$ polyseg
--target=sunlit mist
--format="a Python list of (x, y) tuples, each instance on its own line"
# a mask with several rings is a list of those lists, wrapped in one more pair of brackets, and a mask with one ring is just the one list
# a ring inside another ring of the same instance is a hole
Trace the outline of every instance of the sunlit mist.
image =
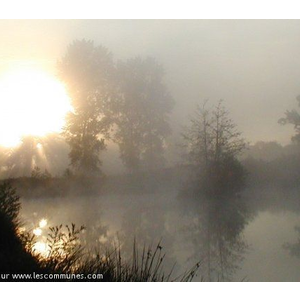
[(0, 132), (0, 144), (7, 147), (16, 146), (20, 141), (22, 137), (26, 135), (43, 136), (48, 133), (60, 131), (64, 123), (64, 119), (66, 114), (70, 109), (69, 99), (62, 83), (54, 76), (41, 69), (30, 67), (24, 67), (18, 68), (14, 67), (0, 77), (0, 126), (5, 129)]
[(48, 223), (46, 219), (41, 219), (40, 223), (39, 221), (39, 226), (40, 228), (44, 228), (47, 224)]
[[(88, 20), (73, 20), (0, 20), (0, 158), (0, 281), (57, 281), (148, 282), (152, 281), (247, 282), (300, 282), (300, 62), (298, 51), (300, 44), (300, 20)], [(236, 293), (240, 298), (244, 295), (242, 291)], [(55, 289), (53, 297), (59, 296)]]
[(41, 150), (42, 149), (42, 145), (39, 143), (38, 142), (36, 146), (37, 148), (37, 149)]

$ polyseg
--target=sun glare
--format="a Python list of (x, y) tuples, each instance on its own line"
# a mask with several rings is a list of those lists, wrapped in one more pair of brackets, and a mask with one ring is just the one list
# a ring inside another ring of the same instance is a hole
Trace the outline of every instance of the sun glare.
[(48, 245), (46, 244), (48, 243), (42, 242), (37, 242), (33, 245), (32, 250), (35, 252), (45, 257), (47, 256), (50, 250)]
[(44, 228), (47, 224), (48, 223), (46, 219), (41, 219), (39, 223), (39, 227), (42, 228)]
[(0, 77), (0, 145), (8, 147), (16, 146), (21, 140), (22, 136), (28, 135), (43, 136), (48, 133), (61, 131), (66, 113), (71, 109), (69, 98), (63, 84), (53, 76), (45, 71), (31, 67), (15, 69), (8, 71)]
[(41, 228), (36, 228), (33, 230), (33, 234), (37, 236), (39, 236), (43, 233), (42, 232)]

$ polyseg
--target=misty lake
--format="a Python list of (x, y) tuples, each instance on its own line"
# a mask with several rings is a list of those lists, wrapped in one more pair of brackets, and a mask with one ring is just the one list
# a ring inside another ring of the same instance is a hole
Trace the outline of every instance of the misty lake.
[[(139, 282), (183, 281), (234, 282), (249, 281), (300, 281), (300, 63), (298, 52), (300, 41), (300, 20), (95, 20), (2, 20), (2, 36), (0, 81), (0, 270), (5, 280)], [(31, 274), (42, 274), (39, 279)]]
[[(166, 260), (167, 268), (171, 268), (175, 262), (178, 274), (197, 262), (197, 252), (194, 239), (197, 232), (193, 233), (190, 225), (194, 222), (193, 218), (182, 213), (185, 208), (178, 202), (175, 191), (169, 191), (164, 193), (153, 193), (142, 195), (105, 195), (98, 197), (78, 197), (23, 200), (22, 216), (25, 223), (34, 228), (42, 218), (46, 218), (51, 226), (62, 224), (74, 223), (87, 226), (86, 232), (88, 243), (98, 245), (112, 242), (111, 238), (117, 236), (126, 251), (130, 251), (132, 242), (134, 238), (142, 244), (156, 244), (161, 238), (163, 248), (169, 258)], [(297, 203), (291, 208), (285, 205), (274, 205), (271, 209), (264, 206), (262, 210), (258, 209), (241, 234), (247, 245), (246, 249), (242, 256), (242, 260), (237, 262), (238, 268), (232, 276), (232, 281), (300, 281), (300, 259), (290, 255), (283, 245), (287, 243), (296, 243), (299, 237), (294, 228), (300, 225), (300, 212), (294, 207), (298, 207), (297, 198), (293, 202), (290, 198), (288, 203)], [(200, 280), (202, 276), (198, 276), (195, 280)], [(274, 193), (279, 197), (280, 193)]]

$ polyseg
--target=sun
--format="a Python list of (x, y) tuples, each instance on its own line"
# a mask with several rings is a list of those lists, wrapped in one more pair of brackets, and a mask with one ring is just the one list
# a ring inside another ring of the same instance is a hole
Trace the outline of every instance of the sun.
[(7, 147), (13, 147), (20, 143), (22, 136), (30, 135), (37, 136), (42, 136), (52, 132), (60, 132), (64, 124), (65, 115), (71, 109), (70, 100), (63, 84), (54, 76), (41, 69), (30, 67), (14, 68), (7, 72), (0, 77), (0, 145)]

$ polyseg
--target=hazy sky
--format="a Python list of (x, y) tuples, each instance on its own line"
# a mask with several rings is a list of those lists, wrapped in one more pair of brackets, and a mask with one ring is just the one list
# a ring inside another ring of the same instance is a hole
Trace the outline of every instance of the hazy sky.
[(300, 92), (300, 60), (299, 56), (300, 42), (300, 21), (257, 21), (233, 20), (235, 21), (193, 20), (72, 20), (0, 20), (0, 71), (4, 70), (6, 66), (19, 60), (32, 60), (54, 72), (56, 60), (63, 55), (67, 45), (74, 39), (90, 39), (109, 48), (117, 59), (124, 59), (139, 55), (154, 57), (164, 65), (166, 73), (166, 82), (176, 102), (176, 106), (173, 112), (175, 128), (179, 128), (179, 124), (183, 124), (197, 103), (209, 98), (213, 103), (221, 98), (225, 100), (233, 118), (249, 141), (276, 139), (283, 143), (288, 143), (293, 132), (292, 127), (283, 127), (277, 124), (277, 120), (283, 115), (285, 110), (298, 107), (295, 98)]

